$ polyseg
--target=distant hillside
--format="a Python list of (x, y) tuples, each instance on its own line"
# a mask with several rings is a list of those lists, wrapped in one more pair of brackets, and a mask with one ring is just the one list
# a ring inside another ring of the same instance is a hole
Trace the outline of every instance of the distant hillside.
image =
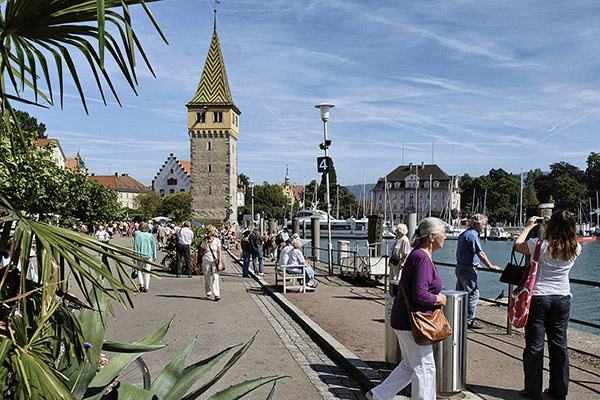
[[(363, 190), (363, 185), (361, 184), (356, 184), (358, 185), (354, 185), (346, 186), (346, 187), (350, 192), (354, 194), (357, 200), (361, 200), (361, 198)], [(371, 193), (371, 189), (375, 186), (375, 183), (368, 183), (364, 185), (365, 189), (366, 200), (370, 200)]]

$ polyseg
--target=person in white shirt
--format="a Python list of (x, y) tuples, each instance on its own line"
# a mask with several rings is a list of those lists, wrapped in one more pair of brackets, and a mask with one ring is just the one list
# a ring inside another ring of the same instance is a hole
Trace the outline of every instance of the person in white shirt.
[(103, 225), (99, 225), (98, 229), (95, 234), (95, 237), (100, 240), (108, 240), (110, 237), (107, 231), (106, 232)]
[(223, 270), (222, 258), (221, 241), (216, 237), (217, 231), (215, 227), (210, 225), (206, 227), (207, 235), (206, 242), (202, 243), (200, 250), (200, 254), (202, 257), (202, 261), (205, 283), (206, 298), (209, 299), (214, 295), (214, 301), (220, 301), (220, 291), (219, 272)]
[(192, 271), (190, 250), (190, 246), (194, 237), (194, 233), (190, 228), (190, 223), (186, 221), (183, 223), (183, 227), (175, 229), (175, 233), (177, 238), (177, 277), (179, 278), (182, 272), (182, 265), (184, 261), (186, 265), (186, 270), (190, 279), (192, 276)]
[(288, 239), (286, 242), (286, 246), (282, 248), (278, 261), (280, 265), (287, 265), (288, 263), (290, 253), (294, 250), (293, 244), (292, 243), (292, 239)]

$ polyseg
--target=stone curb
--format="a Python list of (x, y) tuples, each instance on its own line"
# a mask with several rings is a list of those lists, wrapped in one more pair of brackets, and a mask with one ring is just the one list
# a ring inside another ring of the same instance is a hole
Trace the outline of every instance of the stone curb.
[[(370, 390), (374, 385), (372, 381), (381, 381), (383, 378), (380, 373), (372, 368), (344, 346), (283, 296), (281, 293), (275, 291), (262, 277), (255, 275), (253, 271), (249, 271), (250, 274), (291, 317), (297, 323), (306, 331), (313, 340), (323, 348), (325, 352), (350, 373), (359, 383), (366, 390)], [(241, 261), (227, 249), (228, 254), (241, 266)]]

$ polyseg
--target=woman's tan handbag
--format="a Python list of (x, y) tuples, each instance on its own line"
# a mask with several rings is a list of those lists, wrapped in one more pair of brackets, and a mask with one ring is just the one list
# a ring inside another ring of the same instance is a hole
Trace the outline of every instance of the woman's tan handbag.
[(453, 332), (448, 321), (444, 315), (441, 307), (434, 310), (431, 314), (424, 312), (418, 312), (412, 311), (403, 286), (401, 286), (404, 299), (409, 315), (411, 328), (414, 340), (417, 344), (422, 346), (434, 344), (443, 340), (450, 336)]

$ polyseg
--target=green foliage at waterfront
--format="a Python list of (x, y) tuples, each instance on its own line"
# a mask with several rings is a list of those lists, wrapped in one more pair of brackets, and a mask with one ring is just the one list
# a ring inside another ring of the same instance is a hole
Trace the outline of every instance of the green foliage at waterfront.
[[(583, 171), (575, 166), (565, 162), (557, 162), (550, 165), (550, 172), (546, 175), (539, 169), (531, 170), (524, 181), (523, 196), (523, 207), (535, 206), (540, 203), (554, 203), (556, 208), (566, 209), (576, 213), (581, 203), (587, 211), (590, 198), (594, 199), (595, 204), (596, 191), (600, 189), (600, 154), (591, 152), (587, 159), (587, 169)], [(461, 198), (461, 209), (463, 216), (467, 216), (474, 212), (485, 212), (492, 221), (513, 222), (517, 205), (519, 201), (520, 176), (509, 173), (501, 169), (492, 169), (488, 174), (475, 178), (465, 174), (460, 178)]]
[[(31, 216), (35, 215), (41, 220), (55, 220), (59, 217), (63, 220), (78, 219), (86, 223), (116, 220), (122, 217), (122, 211), (115, 192), (89, 179), (84, 171), (73, 171), (58, 167), (52, 159), (52, 151), (55, 145), (51, 143), (39, 148), (32, 139), (26, 139), (25, 143), (18, 141), (11, 143), (8, 135), (3, 135), (0, 139), (0, 154), (2, 154), (2, 163), (0, 163), (0, 191), (13, 206)], [(31, 135), (28, 131), (25, 135), (34, 138), (39, 134)]]
[(190, 219), (191, 207), (191, 196), (189, 192), (179, 192), (168, 195), (162, 198), (155, 192), (148, 192), (138, 195), (135, 199), (136, 211), (145, 219), (151, 218), (157, 216), (165, 216), (176, 222), (186, 221)]

